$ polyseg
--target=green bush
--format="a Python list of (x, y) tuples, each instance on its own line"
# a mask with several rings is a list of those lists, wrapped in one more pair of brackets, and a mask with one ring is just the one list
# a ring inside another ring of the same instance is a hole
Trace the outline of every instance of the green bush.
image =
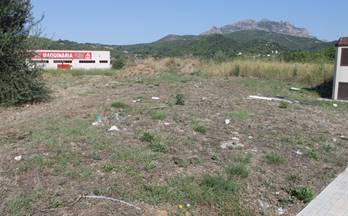
[(183, 94), (179, 93), (177, 93), (175, 97), (175, 105), (185, 105), (185, 98)]
[(11, 105), (30, 102), (42, 101), (48, 99), (49, 90), (45, 86), (41, 76), (42, 71), (34, 64), (27, 60), (33, 56), (31, 44), (29, 41), (29, 34), (34, 25), (33, 17), (31, 11), (32, 8), (30, 0), (5, 0), (0, 3), (0, 69), (0, 105)]
[(289, 103), (285, 101), (281, 101), (279, 105), (279, 108), (283, 109), (287, 109), (289, 105)]
[(290, 195), (297, 198), (297, 199), (305, 202), (306, 203), (310, 202), (314, 197), (314, 193), (312, 189), (307, 187), (302, 186), (298, 186), (300, 187), (297, 187), (290, 189)]
[(114, 59), (112, 64), (112, 68), (118, 70), (122, 69), (126, 65), (126, 61), (125, 58), (121, 57), (117, 57), (119, 58)]

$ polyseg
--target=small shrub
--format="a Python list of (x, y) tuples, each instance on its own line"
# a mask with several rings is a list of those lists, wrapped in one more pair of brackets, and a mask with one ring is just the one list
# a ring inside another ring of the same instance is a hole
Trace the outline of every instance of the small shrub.
[(59, 208), (64, 206), (62, 201), (61, 201), (57, 199), (52, 199), (54, 200), (50, 201), (49, 208)]
[(177, 93), (175, 97), (175, 105), (185, 105), (185, 99), (183, 94), (179, 93)]
[(159, 152), (166, 153), (168, 149), (166, 145), (162, 142), (160, 137), (155, 135), (150, 132), (144, 132), (141, 138), (139, 139), (142, 141), (150, 143), (149, 147), (150, 147), (152, 151), (157, 152)]
[(317, 152), (318, 151), (312, 150), (308, 153), (308, 157), (311, 159), (318, 161), (320, 158), (319, 153)]
[(115, 101), (110, 105), (114, 108), (122, 109), (126, 109), (130, 107), (126, 104), (120, 101)]
[(285, 101), (281, 101), (279, 105), (279, 108), (283, 109), (287, 109), (289, 105), (289, 103)]
[(122, 57), (117, 57), (119, 58), (114, 59), (112, 64), (112, 68), (118, 70), (122, 69), (126, 64), (126, 60)]
[(150, 143), (150, 147), (152, 151), (156, 152), (160, 152), (165, 153), (167, 152), (167, 146), (163, 143), (162, 142), (159, 137), (157, 138), (156, 138)]
[(233, 75), (239, 77), (240, 75), (240, 66), (237, 64), (236, 63), (233, 73)]
[(111, 164), (105, 164), (102, 168), (105, 172), (109, 172), (113, 171), (115, 167)]
[(249, 171), (246, 165), (241, 163), (239, 163), (230, 165), (226, 168), (226, 172), (229, 177), (234, 177), (236, 176), (242, 178), (247, 178), (249, 174)]
[(164, 120), (166, 117), (166, 113), (161, 111), (156, 111), (151, 114), (151, 118), (154, 120)]
[(297, 187), (290, 189), (290, 195), (297, 198), (297, 199), (302, 201), (306, 203), (310, 202), (314, 197), (315, 194), (314, 193), (312, 189), (307, 187), (302, 186), (298, 186), (300, 187)]
[(207, 129), (203, 124), (199, 123), (194, 123), (193, 125), (193, 129), (194, 131), (202, 134), (206, 134), (207, 130)]
[(150, 132), (146, 131), (148, 132), (144, 132), (140, 139), (140, 140), (144, 142), (144, 141), (147, 142), (153, 142), (155, 139), (155, 135)]
[(285, 164), (286, 163), (286, 159), (285, 159), (279, 155), (275, 153), (268, 153), (265, 157), (266, 161), (268, 164), (277, 165)]
[(145, 169), (148, 170), (155, 169), (158, 165), (158, 163), (156, 161), (152, 161), (146, 164), (145, 165)]

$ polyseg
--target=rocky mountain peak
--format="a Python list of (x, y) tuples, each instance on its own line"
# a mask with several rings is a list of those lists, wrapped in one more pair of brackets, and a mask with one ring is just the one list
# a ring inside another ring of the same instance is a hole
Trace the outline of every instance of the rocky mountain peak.
[(267, 19), (263, 19), (259, 21), (249, 19), (245, 20), (242, 20), (232, 24), (223, 26), (219, 28), (215, 26), (210, 29), (209, 31), (202, 33), (202, 35), (219, 34), (225, 34), (234, 32), (238, 31), (251, 30), (259, 30), (276, 33), (294, 36), (301, 37), (309, 38), (313, 38), (305, 28), (303, 28), (297, 27), (289, 22), (283, 21), (272, 21)]

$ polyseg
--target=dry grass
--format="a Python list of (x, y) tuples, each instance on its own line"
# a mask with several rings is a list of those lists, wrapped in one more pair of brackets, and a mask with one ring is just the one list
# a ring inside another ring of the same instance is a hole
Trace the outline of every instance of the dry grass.
[(276, 61), (252, 60), (239, 59), (226, 61), (221, 63), (200, 60), (192, 58), (167, 58), (159, 59), (149, 58), (142, 60), (137, 60), (131, 64), (130, 64), (117, 75), (121, 78), (144, 75), (154, 75), (162, 72), (175, 71), (184, 74), (199, 74), (209, 76), (230, 76), (253, 77), (261, 79), (273, 79), (285, 81), (291, 81), (300, 82), (311, 86), (320, 84), (332, 78), (333, 70), (333, 64), (299, 63), (288, 63)]
[(215, 63), (207, 64), (203, 69), (204, 72), (209, 75), (220, 76), (233, 76), (252, 77), (264, 79), (274, 79), (288, 81), (295, 81), (307, 84), (314, 85), (319, 84), (327, 80), (332, 78), (333, 70), (333, 65), (329, 64), (301, 63), (289, 63), (273, 61), (249, 60), (235, 60), (221, 63)]

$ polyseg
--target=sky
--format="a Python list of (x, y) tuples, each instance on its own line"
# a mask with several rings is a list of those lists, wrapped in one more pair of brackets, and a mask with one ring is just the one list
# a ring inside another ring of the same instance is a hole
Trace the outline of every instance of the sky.
[(307, 28), (311, 34), (322, 40), (332, 41), (341, 36), (348, 36), (348, 0), (241, 0), (237, 1), (231, 0), (97, 0), (32, 0), (34, 17), (39, 18), (44, 14), (44, 19), (41, 23), (42, 35), (52, 39), (60, 39), (84, 42), (118, 45), (153, 42), (169, 34), (177, 34), (181, 35), (192, 34), (198, 34), (208, 30), (213, 26), (221, 26), (245, 19), (254, 19), (259, 20), (264, 18), (277, 21), (288, 21), (297, 26)]

